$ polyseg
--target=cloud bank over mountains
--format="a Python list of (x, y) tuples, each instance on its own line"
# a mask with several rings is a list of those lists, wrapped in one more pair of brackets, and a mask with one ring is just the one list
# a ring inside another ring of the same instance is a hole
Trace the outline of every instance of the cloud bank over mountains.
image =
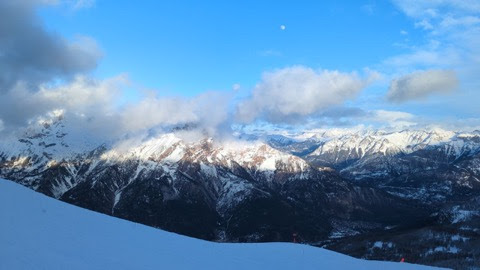
[(378, 77), (377, 73), (371, 72), (365, 77), (361, 77), (356, 72), (346, 73), (337, 71), (323, 70), (317, 71), (307, 67), (301, 66), (295, 66), (264, 73), (261, 81), (254, 88), (251, 96), (237, 105), (237, 119), (242, 122), (248, 123), (258, 118), (261, 118), (274, 123), (296, 122), (300, 118), (312, 115), (334, 106), (342, 104), (347, 100), (354, 99), (356, 95)]
[[(14, 1), (0, 0), (0, 132), (11, 132), (35, 122), (53, 111), (60, 112), (78, 127), (103, 136), (121, 136), (128, 133), (138, 133), (165, 126), (178, 126), (187, 125), (197, 128), (208, 135), (214, 136), (230, 130), (232, 124), (247, 125), (261, 121), (276, 125), (302, 125), (310, 123), (339, 125), (362, 121), (390, 127), (403, 127), (418, 124), (416, 115), (394, 109), (360, 109), (351, 104), (359, 95), (385, 74), (366, 69), (360, 72), (319, 69), (298, 65), (264, 72), (260, 80), (250, 92), (241, 98), (236, 95), (245, 89), (236, 86), (230, 91), (210, 91), (194, 97), (165, 97), (152, 94), (145, 95), (137, 102), (122, 103), (124, 88), (132, 86), (127, 74), (105, 79), (96, 79), (90, 74), (97, 66), (103, 54), (94, 39), (81, 35), (71, 40), (46, 30), (35, 10), (46, 1)], [(440, 93), (452, 93), (460, 87), (460, 76), (455, 63), (467, 56), (471, 56), (467, 66), (475, 70), (475, 63), (480, 63), (480, 53), (475, 44), (480, 44), (480, 39), (469, 35), (457, 36), (457, 46), (443, 46), (444, 40), (454, 40), (451, 28), (467, 27), (470, 32), (479, 31), (478, 8), (475, 2), (463, 1), (414, 1), (408, 5), (403, 1), (395, 1), (401, 10), (438, 41), (432, 51), (425, 48), (414, 48), (411, 53), (386, 59), (383, 64), (401, 71), (386, 75), (393, 78), (385, 92), (386, 99), (394, 104), (424, 99)], [(437, 8), (451, 6), (460, 13), (442, 15)], [(92, 6), (94, 1), (78, 1), (79, 5)]]

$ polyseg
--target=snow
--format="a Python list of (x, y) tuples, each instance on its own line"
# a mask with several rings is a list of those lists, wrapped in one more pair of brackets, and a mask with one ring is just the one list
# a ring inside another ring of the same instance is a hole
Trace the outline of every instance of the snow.
[(452, 241), (460, 241), (464, 242), (470, 239), (471, 238), (465, 237), (463, 237), (457, 234), (456, 235), (452, 235), (451, 238)]
[(274, 157), (270, 157), (268, 158), (267, 158), (260, 164), (259, 169), (263, 171), (274, 171), (276, 168), (276, 159)]
[(458, 157), (465, 151), (475, 149), (479, 149), (480, 145), (474, 141), (469, 140), (473, 137), (463, 133), (444, 130), (436, 128), (437, 129), (417, 130), (407, 130), (390, 132), (381, 130), (359, 130), (351, 129), (330, 131), (326, 130), (310, 131), (308, 136), (302, 138), (310, 138), (324, 143), (309, 155), (312, 156), (321, 155), (325, 153), (334, 153), (341, 149), (349, 152), (349, 154), (355, 153), (361, 157), (367, 153), (372, 154), (379, 153), (385, 155), (400, 153), (410, 153), (414, 151), (428, 147), (441, 145), (452, 148), (454, 155)]
[(113, 208), (117, 205), (120, 200), (122, 191), (120, 191), (116, 193), (115, 196), (114, 201)]
[(116, 160), (118, 161), (132, 159), (146, 161), (153, 157), (156, 160), (163, 160), (168, 163), (174, 163), (180, 160), (184, 154), (183, 150), (184, 144), (178, 137), (171, 133), (161, 134), (157, 137), (145, 140), (139, 139), (129, 139), (117, 142), (110, 150), (102, 155), (102, 159), (107, 160)]
[(376, 241), (375, 243), (374, 241), (373, 248), (391, 248), (395, 245), (391, 242), (386, 242), (380, 241)]
[(235, 207), (252, 194), (252, 190), (254, 189), (253, 185), (239, 178), (234, 175), (228, 175), (228, 177), (220, 177), (223, 186), (224, 192), (220, 197), (217, 205), (217, 209), (220, 214), (224, 214), (225, 210), (231, 208)]
[(330, 234), (329, 238), (335, 239), (336, 238), (340, 238), (348, 236), (353, 236), (359, 234), (359, 232), (350, 228), (346, 227), (343, 227), (339, 228), (335, 228), (335, 230)]
[(479, 215), (479, 211), (465, 210), (460, 209), (460, 207), (458, 206), (454, 206), (452, 210), (453, 220), (452, 219), (452, 224), (453, 224), (465, 221), (471, 218), (472, 216)]
[(183, 158), (184, 154), (183, 149), (179, 148), (175, 148), (173, 152), (165, 158), (165, 161), (172, 163), (175, 163), (179, 161)]
[(449, 253), (456, 254), (460, 251), (459, 248), (458, 248), (454, 246), (442, 247), (444, 246), (438, 246), (433, 249), (428, 250), (426, 254), (431, 254), (440, 252), (441, 253)]
[(13, 182), (0, 179), (0, 244), (0, 269), (175, 269), (434, 269), (430, 267), (401, 263), (370, 261), (365, 261), (323, 249), (292, 243), (233, 244), (209, 242), (186, 237), (97, 213), (61, 202), (30, 190)]
[(209, 166), (205, 164), (202, 162), (200, 162), (200, 167), (202, 172), (206, 175), (212, 177), (217, 177), (217, 172), (215, 167), (213, 166)]

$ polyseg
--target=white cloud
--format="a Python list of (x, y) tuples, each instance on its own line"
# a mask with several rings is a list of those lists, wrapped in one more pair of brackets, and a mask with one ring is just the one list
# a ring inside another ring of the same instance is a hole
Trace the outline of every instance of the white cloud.
[(426, 71), (418, 71), (393, 80), (390, 85), (387, 95), (387, 100), (394, 102), (405, 102), (405, 101), (422, 99), (436, 93), (447, 93), (452, 91), (458, 87), (458, 80), (454, 71), (448, 70), (428, 70)]
[[(384, 62), (398, 66), (412, 66), (413, 69), (455, 69), (458, 73), (463, 69), (478, 69), (478, 63), (474, 60), (480, 58), (480, 34), (480, 2), (476, 0), (393, 0), (397, 7), (409, 17), (414, 20), (415, 26), (425, 30), (426, 43), (413, 45), (411, 51), (395, 57), (392, 57)], [(471, 76), (464, 78), (466, 76), (459, 76), (463, 79), (470, 80), (478, 80), (478, 76), (475, 78)]]
[(352, 99), (379, 74), (371, 73), (369, 78), (362, 78), (356, 73), (343, 73), (338, 71), (320, 70), (314, 70), (310, 68), (301, 66), (295, 66), (263, 73), (261, 82), (256, 85), (254, 89), (251, 97), (238, 104), (237, 109), (237, 119), (243, 122), (250, 122), (257, 118), (262, 118), (274, 122), (284, 122), (291, 118), (308, 116), (335, 105), (341, 104), (347, 100)]
[(95, 4), (95, 0), (75, 0), (77, 1), (73, 1), (73, 9), (77, 10), (79, 9), (90, 8), (94, 6)]
[(403, 121), (408, 120), (412, 120), (414, 117), (414, 115), (410, 113), (399, 111), (378, 110), (374, 110), (373, 113), (376, 120), (376, 121), (385, 122), (392, 122), (401, 120)]
[(77, 10), (90, 8), (95, 6), (96, 0), (34, 0), (30, 2), (33, 2), (44, 5), (65, 5), (69, 8), (74, 9), (72, 10)]
[(45, 30), (35, 11), (40, 2), (34, 1), (0, 1), (0, 24), (5, 27), (0, 27), (0, 92), (5, 92), (20, 81), (27, 83), (32, 87), (44, 82), (56, 79), (64, 79), (82, 73), (90, 71), (97, 66), (97, 61), (101, 57), (101, 53), (94, 40), (86, 37), (78, 37), (72, 41), (68, 41), (63, 37)]
[(388, 66), (393, 67), (402, 71), (410, 71), (418, 69), (433, 68), (450, 68), (455, 66), (462, 62), (463, 58), (459, 51), (453, 48), (443, 48), (440, 50), (433, 48), (432, 49), (426, 48), (425, 49), (417, 49), (409, 53), (402, 54), (391, 57), (384, 60), (384, 64)]
[(23, 126), (33, 119), (37, 117), (58, 109), (63, 110), (68, 113), (85, 116), (89, 119), (99, 119), (104, 116), (114, 114), (116, 110), (116, 103), (121, 95), (121, 87), (127, 84), (128, 81), (125, 75), (123, 75), (103, 80), (95, 80), (82, 76), (77, 76), (72, 82), (55, 86), (42, 85), (38, 87), (39, 91), (33, 92), (23, 83), (18, 84), (8, 92), (0, 94), (0, 116), (3, 120), (6, 127), (14, 128)]
[(414, 24), (416, 28), (421, 28), (425, 30), (430, 30), (434, 29), (433, 25), (429, 22), (429, 20), (424, 19), (419, 21), (418, 21)]
[(220, 131), (220, 126), (228, 120), (228, 107), (231, 96), (230, 93), (211, 92), (207, 92), (193, 98), (182, 98), (178, 97), (174, 98), (162, 97), (148, 97), (135, 104), (131, 104), (121, 112), (121, 123), (126, 133), (127, 132), (150, 129), (158, 126), (173, 125), (183, 125), (187, 124), (208, 134), (212, 135)]
[(480, 12), (480, 2), (476, 0), (393, 0), (394, 3), (404, 12), (409, 16), (417, 18), (421, 17), (425, 17), (434, 18), (439, 16), (440, 11), (447, 9), (452, 10), (456, 12)]
[(370, 121), (375, 123), (381, 127), (386, 128), (401, 129), (417, 125), (416, 116), (410, 113), (401, 111), (379, 110), (374, 110), (369, 112), (365, 118), (364, 121), (368, 123)]
[(476, 16), (467, 16), (461, 17), (445, 16), (441, 21), (439, 25), (443, 28), (450, 28), (460, 26), (471, 27), (469, 26), (475, 25), (480, 23), (480, 17)]
[(100, 107), (105, 110), (113, 110), (115, 103), (121, 94), (121, 87), (128, 84), (129, 81), (126, 74), (123, 74), (118, 76), (103, 80), (95, 80), (85, 76), (77, 76), (71, 83), (62, 85), (55, 87), (51, 87), (41, 86), (39, 92), (32, 96), (32, 98), (42, 99), (56, 106), (64, 107), (69, 109), (85, 111), (92, 110), (93, 107)]
[(43, 118), (49, 118), (51, 113), (59, 110), (78, 131), (87, 131), (100, 137), (106, 137), (113, 138), (133, 133), (144, 132), (152, 129), (188, 125), (192, 128), (210, 136), (223, 134), (229, 122), (229, 104), (234, 92), (207, 92), (192, 98), (172, 97), (144, 96), (139, 102), (120, 105), (123, 93), (122, 88), (131, 84), (125, 74), (104, 80), (96, 80), (83, 76), (77, 76), (72, 82), (55, 86), (44, 85), (39, 87), (39, 91), (33, 93), (20, 84), (14, 89), (6, 93), (0, 94), (0, 117), (3, 125), (11, 131), (22, 128)]
[(126, 110), (122, 112), (122, 120), (128, 131), (129, 130), (136, 130), (145, 129), (163, 124), (167, 125), (192, 123), (197, 121), (198, 117), (192, 110), (190, 102), (180, 98), (162, 98), (150, 97), (143, 100), (126, 108)]

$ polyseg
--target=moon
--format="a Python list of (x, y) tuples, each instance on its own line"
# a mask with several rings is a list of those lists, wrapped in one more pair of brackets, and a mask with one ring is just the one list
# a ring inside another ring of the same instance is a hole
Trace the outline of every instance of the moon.
[(280, 28), (282, 31), (286, 29), (286, 26), (284, 25), (280, 25)]

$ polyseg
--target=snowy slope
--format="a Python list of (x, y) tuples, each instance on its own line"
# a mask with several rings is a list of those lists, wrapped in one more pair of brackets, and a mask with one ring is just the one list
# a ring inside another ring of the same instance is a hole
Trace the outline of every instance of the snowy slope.
[(432, 269), (428, 267), (409, 264), (359, 260), (327, 250), (308, 246), (284, 243), (252, 244), (222, 244), (193, 239), (82, 209), (42, 195), (12, 182), (0, 179), (0, 269)]

